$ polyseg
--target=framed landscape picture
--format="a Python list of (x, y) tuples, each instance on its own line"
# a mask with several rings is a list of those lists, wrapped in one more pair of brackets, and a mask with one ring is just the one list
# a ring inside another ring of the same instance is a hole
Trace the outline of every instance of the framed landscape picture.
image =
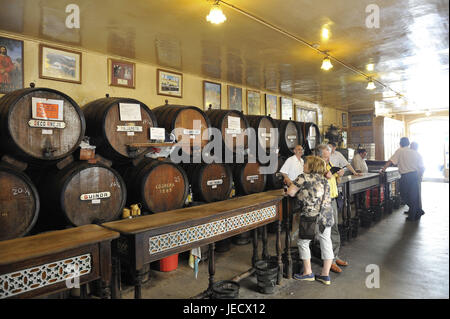
[(18, 89), (22, 89), (24, 80), (23, 73), (23, 41), (2, 37), (0, 37), (0, 94), (7, 93)]
[(162, 95), (176, 97), (182, 98), (183, 75), (180, 73), (158, 69), (157, 70), (157, 94)]
[(266, 111), (266, 115), (270, 115), (272, 118), (277, 119), (278, 119), (277, 104), (277, 96), (271, 95), (269, 94), (265, 94)]
[(207, 81), (203, 81), (203, 92), (204, 110), (208, 110), (210, 104), (212, 109), (221, 109), (221, 84)]
[(256, 91), (247, 90), (247, 101), (248, 111), (248, 115), (260, 115), (260, 104), (261, 102), (260, 93)]
[(82, 56), (81, 52), (72, 51), (48, 46), (42, 44), (40, 45), (39, 68), (39, 77), (45, 79), (55, 80), (81, 84), (82, 78), (81, 69), (82, 71)]
[(242, 111), (242, 88), (240, 88), (232, 86), (228, 86), (228, 109)]
[(114, 86), (124, 87), (131, 88), (135, 88), (136, 70), (135, 64), (130, 62), (121, 61), (112, 59), (108, 59), (109, 81), (109, 85)]
[(284, 120), (294, 120), (293, 111), (293, 100), (289, 98), (282, 97), (280, 98), (281, 112), (281, 119)]

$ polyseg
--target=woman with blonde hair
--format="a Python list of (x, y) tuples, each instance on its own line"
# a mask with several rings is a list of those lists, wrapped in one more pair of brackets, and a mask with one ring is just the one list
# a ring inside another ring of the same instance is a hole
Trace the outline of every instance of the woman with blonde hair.
[[(294, 197), (303, 202), (302, 210), (300, 213), (300, 222), (299, 237), (297, 244), (299, 249), (300, 257), (303, 261), (303, 274), (295, 274), (294, 278), (298, 280), (311, 281), (317, 280), (327, 285), (331, 284), (329, 273), (332, 262), (334, 258), (331, 236), (331, 227), (334, 222), (333, 214), (331, 206), (330, 187), (327, 180), (324, 176), (327, 170), (325, 161), (319, 157), (315, 156), (307, 156), (304, 165), (304, 172), (297, 177), (286, 191), (289, 196)], [(311, 264), (311, 254), (309, 246), (312, 236), (316, 235), (319, 239), (323, 264), (322, 270), (320, 275), (312, 273)], [(306, 234), (302, 233), (303, 226), (302, 219), (307, 220), (314, 220), (312, 234)]]

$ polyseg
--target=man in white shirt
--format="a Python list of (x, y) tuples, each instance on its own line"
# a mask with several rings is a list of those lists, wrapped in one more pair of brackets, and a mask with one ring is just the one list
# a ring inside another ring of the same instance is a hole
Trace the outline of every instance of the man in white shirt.
[(304, 162), (301, 157), (303, 154), (303, 147), (300, 145), (296, 145), (294, 149), (294, 155), (293, 155), (287, 159), (281, 168), (280, 171), (284, 178), (284, 181), (288, 187), (292, 184), (292, 181), (296, 179), (303, 171)]
[(331, 149), (331, 153), (329, 162), (330, 162), (332, 166), (342, 168), (346, 167), (351, 171), (353, 175), (360, 176), (363, 174), (355, 171), (342, 154), (338, 151), (336, 151), (336, 143), (332, 142), (327, 143)]
[(408, 137), (402, 137), (400, 140), (400, 147), (391, 157), (381, 170), (381, 172), (384, 172), (386, 168), (392, 165), (397, 165), (401, 175), (400, 184), (400, 192), (402, 197), (405, 201), (409, 208), (409, 215), (406, 220), (409, 221), (416, 221), (420, 219), (423, 214), (421, 203), (419, 185), (419, 176), (424, 169), (422, 160), (418, 152), (408, 147), (410, 143)]
[(354, 168), (356, 172), (363, 173), (368, 173), (368, 167), (365, 158), (367, 155), (367, 151), (364, 149), (358, 149), (352, 160), (352, 165)]

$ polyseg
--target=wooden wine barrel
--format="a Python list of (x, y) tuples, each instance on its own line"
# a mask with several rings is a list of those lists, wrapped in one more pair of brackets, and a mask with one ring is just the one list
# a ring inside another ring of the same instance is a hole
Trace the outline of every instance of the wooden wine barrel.
[(276, 173), (272, 174), (267, 174), (267, 181), (266, 190), (279, 189), (283, 188), (284, 182), (284, 178), (280, 172), (279, 172), (281, 168), (286, 160), (286, 158), (284, 157), (278, 157), (277, 169)]
[(294, 153), (294, 149), (296, 145), (302, 145), (302, 134), (294, 121), (284, 120), (274, 120), (278, 127), (279, 139), (280, 154), (284, 156), (292, 156)]
[(86, 120), (87, 126), (86, 135), (90, 137), (90, 143), (96, 146), (96, 152), (106, 158), (116, 161), (127, 161), (140, 155), (148, 152), (149, 148), (142, 147), (138, 148), (129, 147), (128, 144), (135, 143), (144, 143), (149, 142), (150, 127), (157, 127), (157, 120), (153, 113), (147, 105), (135, 99), (115, 97), (105, 97), (93, 101), (82, 107)]
[(181, 208), (184, 206), (189, 190), (189, 183), (186, 173), (182, 167), (173, 163), (166, 161), (161, 161), (145, 158), (136, 166), (129, 166), (125, 168), (118, 168), (122, 175), (126, 183), (128, 191), (128, 201), (130, 204), (141, 203), (144, 209), (154, 213), (166, 211)]
[[(268, 151), (270, 149), (278, 148), (278, 139), (275, 138), (274, 134), (271, 133), (270, 129), (277, 129), (277, 126), (275, 122), (272, 118), (268, 116), (246, 115), (246, 119), (248, 120), (250, 127), (254, 128), (257, 136), (257, 143), (264, 149)], [(261, 129), (261, 132), (258, 130)]]
[(205, 130), (208, 130), (211, 126), (209, 119), (205, 113), (200, 108), (193, 106), (173, 105), (169, 105), (166, 99), (166, 104), (152, 109), (152, 110), (156, 117), (160, 126), (165, 128), (167, 133), (171, 134), (173, 130), (176, 130), (175, 138), (177, 142), (181, 142), (190, 147), (199, 146), (202, 150), (210, 140), (208, 139), (202, 139)]
[(0, 164), (0, 241), (20, 237), (28, 234), (35, 224), (37, 220), (40, 207), (40, 202), (37, 189), (27, 175), (8, 165)]
[(188, 175), (189, 181), (190, 181), (194, 200), (199, 201), (208, 202), (221, 201), (229, 199), (231, 194), (233, 181), (231, 168), (228, 165), (216, 163), (210, 164), (193, 164), (185, 165), (184, 167)]
[(77, 149), (84, 136), (86, 125), (83, 113), (75, 101), (62, 92), (47, 88), (36, 88), (32, 87), (18, 90), (9, 93), (0, 98), (0, 152), (11, 156), (28, 163), (40, 165), (50, 164), (69, 155)]
[(245, 135), (245, 130), (249, 127), (249, 123), (243, 113), (236, 110), (225, 110), (209, 109), (206, 113), (211, 123), (211, 126), (220, 130), (222, 134), (223, 147), (236, 154), (236, 148), (239, 149), (247, 150), (248, 146), (248, 137), (246, 133)]
[(266, 175), (260, 173), (259, 169), (261, 165), (258, 163), (247, 163), (243, 164), (233, 164), (233, 178), (237, 195), (242, 196), (260, 192), (264, 191), (266, 183), (267, 177)]
[(309, 122), (296, 122), (297, 126), (302, 134), (303, 136), (303, 141), (304, 155), (306, 156), (312, 154), (317, 146), (321, 143), (320, 131), (317, 125), (313, 123)]
[(60, 170), (56, 170), (49, 171), (43, 179), (41, 176), (38, 186), (43, 204), (38, 225), (39, 230), (55, 229), (63, 227), (67, 225), (74, 226), (80, 226), (93, 223), (101, 223), (119, 219), (126, 202), (126, 186), (121, 176), (113, 169), (100, 163), (94, 164), (90, 164), (84, 161), (78, 161), (70, 164)]

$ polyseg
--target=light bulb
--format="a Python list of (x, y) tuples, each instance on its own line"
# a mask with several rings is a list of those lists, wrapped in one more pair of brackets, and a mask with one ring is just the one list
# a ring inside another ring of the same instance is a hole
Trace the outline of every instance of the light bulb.
[(365, 88), (368, 90), (372, 90), (376, 88), (376, 87), (373, 81), (371, 79), (368, 83), (367, 87)]
[(330, 61), (329, 57), (325, 57), (323, 60), (321, 67), (321, 69), (326, 70), (326, 71), (332, 68), (333, 66)]
[(370, 63), (366, 65), (367, 72), (368, 71), (373, 71), (374, 69), (374, 64), (372, 63)]
[(218, 3), (214, 3), (207, 17), (206, 18), (207, 21), (210, 22), (214, 24), (219, 24), (223, 23), (227, 19), (225, 15), (223, 13)]

